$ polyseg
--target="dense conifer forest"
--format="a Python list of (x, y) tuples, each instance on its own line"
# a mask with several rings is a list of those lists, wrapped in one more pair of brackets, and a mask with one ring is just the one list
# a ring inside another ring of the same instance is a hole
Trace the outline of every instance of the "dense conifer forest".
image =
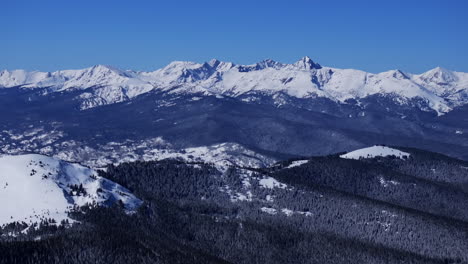
[(421, 150), (399, 148), (412, 154), (406, 160), (393, 157), (352, 160), (343, 159), (336, 155), (309, 158), (307, 163), (297, 166), (290, 166), (294, 160), (286, 160), (266, 169), (256, 169), (232, 167), (220, 172), (212, 164), (190, 163), (174, 160), (124, 163), (118, 166), (110, 166), (99, 173), (103, 176), (124, 186), (145, 202), (137, 211), (129, 214), (119, 204), (109, 207), (99, 207), (92, 205), (74, 210), (71, 216), (77, 222), (73, 224), (64, 222), (59, 225), (48, 220), (23, 232), (26, 224), (16, 223), (1, 227), (0, 263), (374, 263), (468, 263), (468, 162)]

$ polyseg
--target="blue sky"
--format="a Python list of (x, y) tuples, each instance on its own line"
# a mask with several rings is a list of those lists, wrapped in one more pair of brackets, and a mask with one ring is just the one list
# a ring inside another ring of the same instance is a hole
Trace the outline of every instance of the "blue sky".
[(342, 68), (355, 68), (373, 72), (397, 69), (415, 73), (419, 73), (438, 66), (453, 70), (468, 72), (468, 1), (462, 0), (394, 0), (390, 1), (370, 0), (338, 0), (280, 1), (270, 0), (202, 1), (148, 1), (138, 0), (128, 1), (83, 0), (79, 1), (19, 0), (6, 0), (1, 4), (2, 13), (0, 17), (0, 69), (52, 70), (82, 68), (97, 64), (111, 65), (125, 69), (152, 70), (159, 68), (174, 60), (185, 60), (202, 62), (215, 58), (241, 64), (249, 64), (268, 58), (287, 63), (291, 63), (306, 55), (323, 65)]

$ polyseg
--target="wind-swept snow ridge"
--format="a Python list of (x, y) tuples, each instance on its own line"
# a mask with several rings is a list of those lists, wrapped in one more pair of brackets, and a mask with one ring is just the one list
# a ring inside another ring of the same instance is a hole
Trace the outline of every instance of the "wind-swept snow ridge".
[(143, 203), (125, 188), (109, 180), (98, 176), (94, 170), (77, 164), (68, 163), (55, 158), (33, 154), (15, 156), (6, 156), (0, 157), (0, 226), (4, 224), (18, 221), (28, 224), (37, 223), (45, 219), (53, 219), (58, 223), (63, 220), (69, 219), (67, 212), (75, 206), (83, 206), (87, 204), (109, 205), (120, 201), (127, 211), (133, 211)]
[(235, 97), (249, 93), (258, 92), (268, 95), (274, 95), (281, 92), (297, 98), (307, 98), (324, 97), (339, 102), (344, 102), (349, 99), (358, 99), (377, 94), (396, 96), (402, 105), (409, 99), (420, 98), (426, 101), (429, 107), (441, 114), (451, 111), (455, 107), (468, 104), (468, 73), (450, 71), (439, 67), (418, 75), (395, 70), (375, 74), (352, 69), (340, 69), (321, 66), (307, 56), (292, 64), (284, 64), (268, 59), (252, 65), (237, 65), (233, 63), (214, 60), (202, 63), (176, 61), (161, 69), (151, 72), (124, 71), (108, 66), (99, 65), (81, 70), (68, 70), (52, 72), (29, 72), (22, 70), (0, 71), (0, 87), (44, 88), (49, 92), (76, 90), (84, 91), (78, 97), (82, 102), (81, 108), (85, 109), (129, 100), (137, 96), (154, 90), (173, 93), (197, 93)]
[(375, 157), (380, 157), (395, 156), (398, 158), (402, 159), (410, 156), (410, 154), (402, 151), (384, 146), (374, 146), (370, 147), (356, 150), (339, 156), (342, 158), (349, 159), (374, 158)]

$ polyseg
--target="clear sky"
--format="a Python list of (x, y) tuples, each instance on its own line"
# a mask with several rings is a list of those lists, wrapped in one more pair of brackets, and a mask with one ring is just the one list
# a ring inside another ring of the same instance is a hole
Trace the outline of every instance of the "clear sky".
[(129, 0), (125, 1), (87, 0), (4, 0), (0, 6), (0, 69), (54, 70), (82, 68), (97, 64), (112, 65), (123, 69), (152, 70), (162, 67), (174, 60), (185, 60), (203, 62), (215, 58), (241, 64), (250, 64), (268, 58), (287, 63), (291, 63), (306, 55), (322, 65), (343, 68), (355, 68), (373, 72), (400, 69), (408, 72), (419, 73), (438, 66), (453, 70), (468, 72), (468, 0), (341, 0), (290, 0), (286, 1), (266, 0), (197, 0), (185, 1), (179, 0), (157, 1)]

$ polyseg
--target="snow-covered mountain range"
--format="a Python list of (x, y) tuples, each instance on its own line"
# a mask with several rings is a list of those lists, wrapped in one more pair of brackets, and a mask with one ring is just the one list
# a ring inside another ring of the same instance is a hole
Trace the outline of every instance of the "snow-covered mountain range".
[(127, 189), (107, 179), (98, 176), (97, 172), (81, 165), (65, 162), (56, 158), (33, 154), (0, 157), (0, 226), (12, 222), (23, 222), (28, 225), (52, 219), (59, 223), (63, 220), (74, 221), (68, 216), (68, 212), (76, 206), (83, 206), (88, 204), (109, 205), (120, 201), (127, 211), (133, 211), (143, 202), (137, 198)]
[(439, 67), (421, 74), (412, 74), (394, 70), (375, 74), (353, 69), (340, 69), (321, 66), (307, 56), (292, 64), (283, 64), (269, 59), (252, 65), (237, 65), (233, 63), (214, 60), (205, 63), (183, 62), (179, 61), (173, 62), (161, 69), (151, 72), (124, 71), (112, 67), (100, 65), (80, 70), (67, 70), (52, 72), (45, 72), (17, 70), (0, 72), (0, 87), (5, 88), (17, 87), (35, 89), (45, 89), (45, 93), (72, 91), (82, 91), (76, 96), (81, 102), (81, 109), (85, 109), (125, 101), (152, 91), (159, 91), (171, 93), (200, 94), (233, 97), (255, 93), (274, 96), (280, 92), (296, 98), (311, 98), (324, 97), (342, 103), (349, 99), (360, 99), (371, 95), (380, 94), (394, 96), (400, 104), (405, 104), (408, 100), (416, 98), (424, 100), (428, 106), (439, 114), (447, 113), (454, 108), (468, 103), (468, 73), (450, 71)]

